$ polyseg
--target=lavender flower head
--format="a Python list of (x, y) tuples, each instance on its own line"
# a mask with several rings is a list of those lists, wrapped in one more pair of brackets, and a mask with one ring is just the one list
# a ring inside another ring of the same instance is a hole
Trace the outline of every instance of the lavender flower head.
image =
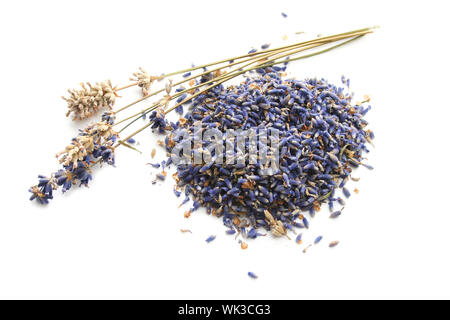
[(98, 83), (91, 85), (88, 81), (86, 84), (82, 83), (80, 84), (83, 89), (77, 90), (69, 89), (68, 91), (70, 95), (69, 97), (61, 97), (68, 103), (68, 110), (66, 114), (67, 117), (73, 113), (73, 120), (81, 120), (86, 119), (97, 113), (99, 109), (106, 107), (110, 109), (114, 106), (116, 95), (111, 83), (108, 79), (107, 81)]
[(165, 133), (165, 130), (170, 128), (165, 117), (165, 113), (163, 109), (161, 108), (157, 108), (159, 109), (154, 110), (149, 116), (150, 121), (154, 121), (151, 127), (153, 129), (158, 129), (159, 134), (160, 133)]
[(77, 137), (73, 138), (71, 143), (62, 151), (56, 154), (56, 156), (63, 167), (49, 177), (40, 175), (38, 184), (28, 189), (32, 194), (30, 200), (36, 200), (42, 204), (47, 204), (53, 197), (53, 191), (61, 187), (63, 193), (70, 189), (75, 184), (83, 185), (87, 186), (92, 177), (92, 166), (98, 162), (114, 165), (114, 145), (118, 138), (118, 133), (112, 129), (113, 119), (112, 114), (104, 114), (102, 118), (102, 122), (95, 123), (80, 131)]

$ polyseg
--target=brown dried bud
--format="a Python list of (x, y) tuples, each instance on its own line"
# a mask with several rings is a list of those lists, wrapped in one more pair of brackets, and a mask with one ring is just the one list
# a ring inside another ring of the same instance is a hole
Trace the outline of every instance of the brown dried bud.
[(139, 71), (134, 73), (133, 72), (133, 77), (130, 78), (131, 81), (136, 81), (138, 86), (142, 88), (142, 90), (143, 96), (147, 96), (149, 94), (149, 90), (153, 82), (158, 79), (158, 77), (154, 77), (149, 75), (145, 70), (140, 67), (139, 66)]

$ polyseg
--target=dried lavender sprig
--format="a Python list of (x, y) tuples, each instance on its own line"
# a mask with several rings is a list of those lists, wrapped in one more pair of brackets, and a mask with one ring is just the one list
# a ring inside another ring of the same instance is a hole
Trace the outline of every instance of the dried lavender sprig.
[[(364, 32), (368, 33), (373, 28), (365, 28), (336, 35), (312, 40), (283, 47), (254, 52), (236, 57), (222, 60), (211, 63), (174, 72), (157, 77), (150, 76), (142, 70), (138, 73), (134, 74), (136, 83), (130, 84), (120, 88), (113, 87), (109, 81), (98, 83), (92, 86), (90, 83), (87, 83), (88, 89), (85, 84), (81, 84), (82, 90), (69, 90), (70, 95), (68, 98), (62, 97), (67, 101), (69, 110), (67, 116), (74, 113), (74, 120), (82, 120), (88, 118), (96, 113), (101, 108), (106, 106), (111, 109), (115, 102), (117, 91), (125, 89), (135, 85), (141, 86), (144, 91), (144, 99), (140, 99), (119, 110), (121, 111), (130, 106), (143, 100), (149, 96), (148, 91), (150, 84), (156, 79), (160, 80), (170, 76), (195, 70), (209, 66), (220, 64), (232, 60), (236, 60), (248, 57), (253, 57), (257, 58), (258, 56), (268, 52), (309, 44), (332, 40), (340, 36), (347, 36), (359, 32)], [(218, 68), (219, 69), (226, 68), (226, 66)]]
[(115, 149), (114, 145), (118, 138), (118, 133), (112, 129), (113, 117), (109, 114), (104, 114), (101, 122), (90, 125), (79, 133), (65, 149), (56, 155), (63, 168), (54, 173), (48, 178), (44, 176), (39, 176), (39, 183), (28, 190), (32, 193), (30, 200), (36, 200), (42, 204), (47, 204), (53, 197), (53, 191), (62, 186), (63, 193), (69, 190), (76, 183), (87, 186), (92, 177), (92, 167), (96, 164), (105, 162), (110, 165), (114, 165), (114, 155)]
[[(219, 70), (254, 59), (259, 59), (258, 55), (283, 50), (319, 43), (333, 42), (357, 35), (363, 35), (369, 33), (371, 33), (373, 28), (364, 28), (357, 30), (311, 40), (277, 48), (270, 49), (230, 58), (207, 64), (162, 75), (151, 79), (149, 77), (149, 82), (151, 82), (155, 79), (161, 80), (162, 79), (174, 75), (196, 70), (201, 68), (205, 68), (209, 66), (215, 65), (230, 61), (248, 57), (252, 58), (243, 61), (235, 62), (225, 66), (219, 67), (213, 70), (203, 72), (197, 76), (192, 76), (173, 85), (175, 86), (183, 83), (217, 70)], [(119, 112), (152, 96), (160, 93), (164, 91), (164, 88), (153, 93), (145, 95), (145, 96), (135, 101), (116, 111)], [(139, 83), (135, 83), (134, 85)]]
[[(226, 68), (241, 64), (245, 62), (250, 61), (256, 59), (253, 55), (249, 58), (241, 61), (231, 63), (224, 66), (221, 66), (213, 69), (207, 70), (197, 75), (194, 75), (183, 79), (173, 84), (172, 87), (175, 87), (200, 77), (208, 75)], [(163, 92), (168, 90), (164, 88), (151, 93), (145, 94), (143, 97), (132, 102), (116, 111), (118, 113), (146, 99)], [(162, 76), (167, 77), (170, 75), (174, 75), (178, 73), (174, 73), (156, 77), (153, 79), (148, 80), (151, 82), (157, 79), (160, 80)], [(193, 88), (189, 88), (185, 92), (190, 90)], [(137, 84), (132, 84), (128, 86), (136, 85)], [(194, 69), (198, 69), (201, 67), (197, 67)], [(262, 57), (256, 57), (259, 59)], [(214, 65), (219, 63), (214, 63)]]
[[(258, 61), (253, 61), (220, 77), (214, 78), (210, 80), (182, 91), (174, 95), (171, 99), (172, 100), (180, 96), (185, 93), (201, 87), (207, 84), (215, 82), (215, 84), (195, 94), (201, 94), (214, 87), (222, 83), (245, 73), (259, 68), (287, 62), (302, 59), (324, 53), (341, 46), (364, 35), (360, 35), (356, 37), (340, 44), (318, 52), (313, 53), (293, 59), (288, 59), (276, 62), (275, 60), (287, 57), (290, 55), (314, 48), (323, 44), (316, 44), (305, 48), (297, 49), (291, 52), (285, 53), (285, 51), (278, 52), (267, 56), (275, 55), (280, 53), (284, 54), (280, 56), (263, 62), (254, 67), (243, 70), (240, 68), (244, 68)], [(146, 109), (117, 122), (116, 125), (133, 118), (136, 118), (119, 131), (120, 133), (140, 118), (143, 114), (147, 114), (152, 111), (161, 106), (158, 102)], [(171, 111), (186, 103), (196, 95), (193, 95), (176, 104), (175, 106), (169, 109), (166, 113)], [(141, 102), (144, 99), (140, 99)]]

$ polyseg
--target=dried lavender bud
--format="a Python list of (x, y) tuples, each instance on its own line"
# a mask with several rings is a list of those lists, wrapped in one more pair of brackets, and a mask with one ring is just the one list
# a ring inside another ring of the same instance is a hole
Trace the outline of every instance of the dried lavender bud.
[(188, 202), (190, 199), (189, 197), (186, 197), (183, 201), (179, 206), (180, 207)]
[(303, 224), (306, 229), (309, 229), (309, 221), (304, 217), (302, 220)]
[(175, 189), (173, 190), (175, 195), (177, 196), (175, 197), (180, 197), (181, 196), (181, 192)]
[(250, 278), (257, 279), (258, 277), (255, 273), (251, 272), (248, 272), (248, 275)]
[(341, 215), (344, 208), (340, 209), (342, 210), (335, 211), (330, 214), (329, 218), (333, 219), (337, 218)]
[(168, 95), (169, 95), (172, 89), (172, 80), (168, 80), (170, 81), (166, 83), (165, 86), (165, 90)]
[(166, 177), (167, 176), (161, 173), (157, 173), (159, 174), (156, 174), (156, 178), (162, 181), (164, 181)]
[(264, 234), (257, 232), (257, 230), (253, 228), (251, 229), (247, 232), (247, 237), (253, 239), (257, 238), (259, 236), (264, 236)]
[(314, 244), (318, 244), (323, 238), (322, 236), (319, 236), (314, 240)]
[(332, 248), (338, 245), (339, 243), (339, 241), (333, 241), (329, 243), (329, 247)]
[(68, 111), (66, 114), (67, 118), (71, 114), (73, 114), (73, 120), (82, 120), (90, 117), (98, 112), (102, 108), (107, 107), (111, 110), (115, 102), (116, 95), (111, 83), (108, 79), (107, 81), (91, 85), (89, 82), (80, 84), (83, 89), (77, 90), (69, 89), (69, 97), (61, 97), (68, 103)]
[(347, 188), (343, 187), (342, 189), (343, 193), (345, 196), (345, 197), (349, 198), (351, 196), (350, 192)]

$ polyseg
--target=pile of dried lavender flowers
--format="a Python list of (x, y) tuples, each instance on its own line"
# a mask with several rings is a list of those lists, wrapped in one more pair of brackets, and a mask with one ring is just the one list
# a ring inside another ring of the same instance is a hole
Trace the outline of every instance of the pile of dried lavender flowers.
[[(151, 76), (142, 69), (129, 79), (135, 82), (120, 88), (113, 87), (109, 80), (95, 85), (82, 86), (82, 90), (72, 90), (67, 101), (69, 110), (67, 115), (73, 114), (75, 120), (84, 119), (94, 115), (103, 107), (113, 108), (118, 91), (137, 85), (142, 89), (143, 97), (117, 110), (110, 110), (102, 115), (102, 120), (82, 130), (63, 151), (56, 155), (63, 167), (49, 177), (39, 176), (39, 184), (30, 188), (31, 199), (46, 204), (53, 196), (53, 191), (61, 187), (64, 193), (74, 184), (87, 185), (92, 178), (92, 167), (99, 163), (114, 165), (115, 149), (121, 145), (133, 149), (134, 136), (149, 127), (166, 136), (163, 143), (169, 157), (153, 167), (163, 169), (156, 175), (159, 180), (166, 180), (166, 168), (172, 164), (177, 167), (174, 176), (176, 182), (175, 195), (185, 194), (184, 204), (192, 197), (193, 207), (185, 214), (186, 218), (199, 207), (205, 207), (208, 213), (222, 218), (228, 234), (239, 233), (247, 238), (255, 238), (264, 234), (257, 230), (264, 229), (276, 236), (287, 236), (289, 230), (309, 227), (309, 220), (303, 213), (308, 210), (311, 216), (326, 202), (332, 210), (335, 202), (344, 203), (336, 194), (340, 188), (346, 197), (350, 196), (345, 184), (351, 176), (352, 169), (362, 165), (371, 169), (367, 164), (363, 164), (362, 153), (368, 151), (366, 144), (371, 142), (373, 135), (363, 117), (370, 108), (361, 103), (352, 104), (353, 95), (323, 79), (307, 79), (302, 81), (285, 78), (286, 63), (328, 51), (372, 32), (372, 27), (273, 49), (263, 46), (263, 51), (251, 50), (248, 54), (159, 76)], [(258, 138), (276, 129), (279, 139), (276, 155), (272, 145), (263, 151), (273, 160), (275, 156), (278, 165), (269, 174), (262, 174), (268, 167), (257, 158), (251, 162), (245, 151), (252, 147), (250, 140), (244, 141), (244, 149), (233, 145), (228, 155), (236, 162), (216, 161), (224, 154), (216, 154), (210, 140), (194, 143), (185, 136), (177, 136), (177, 131), (183, 130), (191, 136), (197, 133), (204, 130), (215, 130), (223, 139), (223, 145), (230, 142), (226, 139), (228, 130), (246, 130), (258, 137), (256, 149), (268, 147), (260, 144)], [(116, 122), (118, 113), (160, 93), (165, 95), (145, 110)], [(175, 147), (187, 143), (194, 149), (183, 157), (191, 163), (175, 165), (172, 155)], [(148, 118), (149, 123), (121, 140), (119, 134), (139, 120)], [(161, 81), (181, 73), (184, 79), (174, 83), (171, 78), (160, 91), (149, 92), (154, 81)], [(290, 56), (344, 39), (339, 45), (296, 58)], [(189, 106), (187, 112), (176, 121), (167, 121), (166, 114), (173, 110), (182, 115), (184, 106)], [(243, 75), (245, 80), (236, 86), (224, 86), (224, 82)], [(200, 154), (208, 156), (209, 161), (197, 163), (193, 160)], [(337, 218), (343, 209), (331, 213), (330, 217)], [(114, 131), (114, 126), (125, 124), (121, 130)], [(241, 243), (241, 248), (246, 249), (246, 243)], [(175, 101), (175, 105), (169, 107), (170, 101)], [(348, 79), (342, 80), (348, 87)], [(209, 237), (207, 243), (216, 237)], [(200, 70), (201, 74), (191, 74)], [(206, 69), (218, 65), (215, 69)], [(301, 241), (301, 234), (296, 240)]]
[[(208, 213), (222, 218), (231, 235), (237, 232), (248, 238), (255, 238), (263, 234), (257, 231), (259, 227), (271, 232), (275, 236), (283, 236), (295, 228), (309, 228), (308, 218), (301, 212), (308, 211), (312, 217), (323, 203), (327, 203), (332, 211), (337, 198), (336, 193), (341, 188), (346, 198), (350, 195), (344, 184), (349, 180), (352, 169), (362, 165), (371, 170), (371, 166), (361, 163), (363, 152), (368, 152), (367, 145), (373, 138), (373, 132), (365, 128), (368, 122), (362, 118), (371, 109), (363, 104), (351, 105), (352, 95), (322, 79), (307, 79), (303, 81), (281, 78), (281, 68), (266, 67), (249, 76), (240, 85), (225, 87), (221, 85), (193, 99), (188, 112), (178, 122), (170, 124), (174, 129), (183, 128), (189, 134), (178, 137), (171, 129), (164, 142), (168, 154), (173, 154), (174, 147), (195, 141), (191, 138), (196, 132), (213, 128), (223, 140), (223, 145), (229, 142), (226, 131), (232, 129), (239, 133), (232, 143), (246, 130), (253, 129), (254, 135), (267, 134), (267, 130), (276, 128), (279, 135), (278, 154), (279, 166), (269, 174), (260, 175), (267, 165), (255, 158), (252, 164), (247, 152), (251, 147), (251, 139), (244, 139), (241, 150), (237, 143), (227, 149), (227, 161), (230, 156), (236, 161), (205, 162), (196, 165), (193, 158), (203, 153), (216, 160), (225, 154), (217, 154), (217, 140), (199, 140), (191, 145), (190, 162), (176, 166), (176, 190), (184, 189), (186, 197), (192, 196), (194, 203), (187, 215), (201, 207), (206, 207)], [(259, 140), (253, 139), (257, 143), (270, 154), (271, 148), (260, 144)], [(161, 117), (154, 127), (161, 128), (163, 121)], [(334, 211), (330, 217), (336, 218), (341, 211)], [(172, 163), (173, 159), (169, 156), (164, 165)], [(153, 117), (159, 117), (155, 111)]]

